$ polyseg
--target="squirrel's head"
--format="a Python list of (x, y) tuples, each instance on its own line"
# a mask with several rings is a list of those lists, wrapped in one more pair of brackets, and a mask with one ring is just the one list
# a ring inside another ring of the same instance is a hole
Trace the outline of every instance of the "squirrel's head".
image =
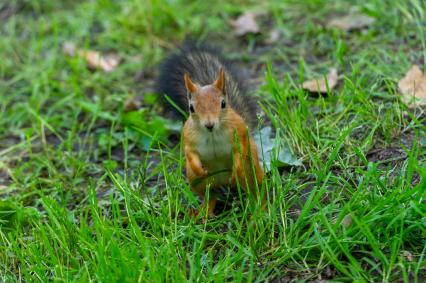
[(228, 107), (225, 92), (225, 74), (223, 69), (220, 69), (217, 79), (212, 84), (203, 86), (193, 83), (186, 72), (184, 76), (185, 85), (189, 96), (189, 111), (191, 116), (195, 123), (198, 123), (201, 127), (205, 127), (208, 131), (213, 132), (215, 129), (220, 127), (221, 120), (225, 115)]

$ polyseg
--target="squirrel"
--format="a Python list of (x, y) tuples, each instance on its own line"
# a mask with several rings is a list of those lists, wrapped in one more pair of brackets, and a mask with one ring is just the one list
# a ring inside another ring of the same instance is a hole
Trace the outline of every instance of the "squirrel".
[[(223, 186), (234, 187), (239, 183), (242, 188), (257, 197), (263, 180), (263, 171), (259, 161), (258, 153), (256, 144), (252, 138), (250, 132), (256, 125), (256, 105), (251, 97), (247, 95), (237, 71), (214, 50), (205, 46), (200, 48), (190, 44), (186, 44), (163, 61), (156, 84), (156, 91), (169, 99), (181, 109), (189, 109), (189, 115), (183, 127), (182, 138), (186, 164), (186, 175), (192, 192), (199, 196), (202, 202), (200, 208), (207, 209), (208, 215), (213, 215), (217, 199), (214, 195), (210, 195), (207, 204), (205, 197), (208, 189), (214, 189)], [(190, 210), (190, 215), (197, 215), (199, 210)], [(166, 108), (170, 109), (171, 102), (165, 102)], [(262, 207), (266, 198), (262, 197)]]

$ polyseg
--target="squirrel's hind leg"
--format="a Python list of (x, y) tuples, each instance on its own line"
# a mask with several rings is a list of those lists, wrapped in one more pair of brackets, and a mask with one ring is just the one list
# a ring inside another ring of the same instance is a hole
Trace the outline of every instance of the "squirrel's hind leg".
[(201, 211), (205, 211), (207, 205), (207, 215), (212, 216), (214, 216), (214, 210), (217, 202), (217, 198), (212, 196), (209, 199), (207, 203), (206, 200), (203, 195), (199, 197), (202, 198), (202, 202), (199, 209), (190, 209), (189, 213), (191, 217), (196, 217), (200, 212)]
[(252, 146), (251, 151), (251, 155), (253, 158), (248, 157), (243, 161), (238, 162), (238, 159), (234, 171), (234, 177), (231, 181), (231, 186), (236, 186), (236, 180), (245, 191), (251, 193), (255, 199), (261, 198), (261, 206), (265, 211), (266, 207), (266, 192), (262, 192), (262, 184), (264, 176), (263, 171), (258, 160), (258, 157), (256, 153), (256, 148)]
[[(208, 202), (206, 196), (206, 191), (208, 190), (207, 181), (205, 180), (200, 180), (192, 171), (188, 165), (187, 170), (187, 176), (191, 189), (191, 191), (195, 194), (201, 199), (200, 210), (203, 211), (207, 208), (208, 215), (214, 215), (214, 210), (216, 205), (217, 199), (215, 196), (211, 195), (208, 196)], [(189, 213), (192, 218), (198, 215), (200, 211), (197, 209), (191, 209)]]

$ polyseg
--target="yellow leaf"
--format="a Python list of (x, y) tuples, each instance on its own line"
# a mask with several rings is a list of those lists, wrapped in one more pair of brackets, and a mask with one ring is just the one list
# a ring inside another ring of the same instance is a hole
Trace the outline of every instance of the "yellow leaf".
[(342, 30), (347, 31), (356, 29), (360, 29), (371, 25), (376, 20), (373, 18), (362, 14), (356, 13), (338, 18), (333, 19), (328, 23), (328, 27), (341, 29)]
[(311, 92), (318, 93), (318, 92), (323, 93), (327, 93), (327, 86), (328, 84), (328, 89), (331, 90), (337, 85), (338, 79), (338, 74), (337, 69), (333, 68), (332, 68), (326, 77), (326, 78), (310, 80), (305, 82), (302, 84), (302, 88)]
[(260, 29), (256, 21), (256, 14), (252, 12), (245, 12), (236, 19), (230, 21), (230, 24), (233, 28), (236, 35), (241, 36), (242, 36), (249, 33), (259, 33)]
[(426, 105), (426, 77), (421, 70), (417, 65), (413, 65), (403, 78), (398, 82), (398, 88), (403, 96), (405, 102), (409, 104), (420, 105)]
[(118, 55), (114, 54), (103, 55), (99, 52), (91, 50), (85, 50), (76, 48), (74, 43), (68, 42), (63, 43), (63, 52), (70, 56), (75, 56), (76, 54), (81, 57), (84, 58), (90, 68), (94, 69), (98, 69), (102, 70), (106, 72), (110, 72), (114, 70), (118, 66), (120, 62), (120, 58)]

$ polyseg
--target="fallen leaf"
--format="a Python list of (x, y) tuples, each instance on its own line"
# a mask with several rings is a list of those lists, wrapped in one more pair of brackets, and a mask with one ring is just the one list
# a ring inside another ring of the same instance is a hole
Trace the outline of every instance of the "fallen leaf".
[[(325, 78), (320, 79), (316, 79), (307, 81), (302, 84), (302, 88), (311, 92), (316, 93), (320, 92), (321, 93), (327, 93), (328, 89), (331, 90), (337, 85), (338, 79), (338, 74), (337, 69), (333, 68), (332, 68)], [(327, 90), (327, 86), (328, 84), (328, 88)]]
[(328, 27), (333, 28), (337, 28), (342, 30), (347, 31), (364, 28), (369, 26), (374, 23), (375, 20), (376, 19), (360, 13), (356, 13), (334, 19), (333, 19), (328, 23)]
[(83, 50), (79, 50), (79, 55), (85, 59), (90, 67), (96, 69), (100, 69), (106, 72), (110, 72), (114, 70), (118, 65), (120, 61), (120, 59), (117, 55), (113, 54), (107, 55), (105, 56), (98, 52), (89, 50), (87, 51)]
[(280, 37), (280, 31), (276, 29), (275, 29), (271, 31), (270, 30), (269, 37), (269, 38), (265, 40), (265, 43), (270, 44), (272, 44), (278, 41)]
[(302, 165), (301, 161), (296, 158), (291, 151), (287, 144), (283, 143), (281, 139), (271, 138), (271, 134), (272, 130), (271, 127), (265, 127), (258, 132), (257, 131), (253, 137), (258, 147), (259, 157), (265, 166), (268, 172), (271, 170), (271, 166), (274, 165), (278, 167), (293, 166), (300, 166)]
[(233, 27), (234, 31), (237, 36), (242, 36), (249, 33), (259, 33), (260, 29), (256, 21), (256, 14), (252, 12), (245, 12), (236, 19), (230, 21), (230, 25)]
[(124, 103), (124, 111), (127, 112), (136, 110), (140, 108), (141, 106), (141, 102), (132, 97), (133, 98), (128, 98)]
[(345, 215), (341, 222), (344, 227), (347, 228), (351, 225), (352, 221), (352, 218), (350, 214), (346, 214), (348, 215)]
[(64, 42), (62, 48), (63, 52), (68, 55), (71, 56), (75, 56), (75, 52), (76, 48), (75, 44), (71, 42)]
[(99, 52), (91, 50), (77, 49), (74, 43), (69, 42), (65, 42), (62, 49), (64, 53), (70, 56), (73, 56), (77, 55), (84, 58), (90, 68), (95, 69), (100, 69), (106, 72), (110, 72), (114, 70), (118, 66), (120, 62), (120, 58), (118, 55), (114, 54), (103, 55)]
[(409, 104), (422, 105), (426, 104), (426, 76), (417, 65), (413, 65), (403, 78), (399, 81), (398, 86), (399, 90), (403, 96), (405, 102)]
[(414, 258), (411, 252), (407, 251), (408, 250), (403, 250), (401, 253), (403, 257), (407, 259), (410, 263), (411, 262), (415, 259)]

